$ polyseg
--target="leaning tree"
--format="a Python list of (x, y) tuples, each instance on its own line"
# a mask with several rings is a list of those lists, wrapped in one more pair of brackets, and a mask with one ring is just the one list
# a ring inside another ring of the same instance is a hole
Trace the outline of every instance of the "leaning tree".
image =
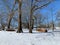
[[(10, 29), (11, 21), (14, 15), (17, 10), (17, 7), (15, 10), (16, 2), (16, 1), (13, 2), (12, 7), (13, 8), (9, 8), (11, 7), (10, 3), (12, 3), (8, 1), (10, 0), (2, 0), (8, 12), (7, 11), (8, 19), (8, 23), (7, 28)], [(9, 4), (8, 5), (8, 3), (9, 3)]]

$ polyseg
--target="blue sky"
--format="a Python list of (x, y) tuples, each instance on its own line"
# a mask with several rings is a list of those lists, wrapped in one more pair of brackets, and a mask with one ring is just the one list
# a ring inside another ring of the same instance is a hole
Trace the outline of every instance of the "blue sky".
[(53, 2), (46, 7), (40, 10), (39, 11), (44, 15), (48, 15), (50, 18), (49, 20), (51, 20), (51, 17), (53, 15), (55, 21), (56, 16), (55, 18), (56, 12), (60, 10), (60, 0), (57, 0)]
[(60, 1), (55, 1), (53, 2), (43, 9), (42, 8), (42, 12), (50, 11), (52, 9), (50, 8), (54, 8), (52, 10), (55, 14), (56, 12), (56, 11), (60, 10)]

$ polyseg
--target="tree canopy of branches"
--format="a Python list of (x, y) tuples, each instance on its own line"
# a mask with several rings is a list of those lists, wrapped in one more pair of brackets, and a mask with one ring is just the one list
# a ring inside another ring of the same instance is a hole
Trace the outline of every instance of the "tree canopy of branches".
[[(51, 0), (45, 1), (46, 0), (41, 1), (39, 0), (35, 0), (35, 3), (34, 0), (31, 0), (31, 5), (30, 16), (29, 28), (29, 32), (32, 33), (32, 27), (33, 23), (32, 25), (33, 19), (32, 21), (33, 14), (36, 10), (40, 9), (49, 5), (52, 1)], [(43, 3), (44, 4), (41, 5), (36, 5), (37, 1), (39, 4)], [(46, 2), (44, 3), (42, 2)]]
[[(7, 12), (7, 15), (8, 15), (8, 30), (10, 28), (10, 25), (11, 25), (11, 21), (16, 11), (18, 10), (18, 15), (17, 16), (18, 16), (18, 20), (17, 21), (18, 21), (18, 30), (17, 30), (17, 33), (21, 33), (21, 32), (24, 32), (22, 31), (22, 6), (24, 2), (23, 2), (24, 0), (13, 0), (13, 2), (11, 3), (12, 4), (12, 6), (11, 5), (9, 5), (10, 3), (9, 3), (9, 0), (3, 0), (4, 3), (8, 12)], [(30, 6), (30, 12), (29, 12), (30, 15), (29, 15), (29, 22), (27, 21), (29, 25), (29, 33), (32, 33), (33, 25), (34, 25), (34, 19), (33, 18), (34, 17), (33, 15), (34, 15), (34, 13), (35, 11), (39, 10), (47, 6), (52, 2), (52, 0), (47, 0), (45, 1), (45, 0), (31, 0), (31, 2), (30, 2), (31, 5), (29, 5)], [(18, 7), (16, 8), (16, 4), (18, 4)], [(40, 16), (39, 17), (42, 19)], [(8, 3), (9, 3), (9, 4)], [(23, 6), (24, 7), (24, 6)], [(15, 19), (15, 18), (14, 18)]]

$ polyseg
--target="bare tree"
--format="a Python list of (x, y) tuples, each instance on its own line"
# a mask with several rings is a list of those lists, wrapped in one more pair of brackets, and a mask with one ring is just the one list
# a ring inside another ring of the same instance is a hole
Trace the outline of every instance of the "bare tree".
[(9, 17), (8, 22), (8, 30), (10, 28), (10, 24), (15, 12), (15, 11), (18, 9), (14, 10), (16, 2), (14, 2), (13, 7), (10, 12), (9, 15), (8, 19)]
[(53, 8), (49, 9), (51, 10), (52, 22), (52, 29), (54, 32), (54, 19), (53, 15), (54, 17), (53, 12)]
[[(42, 2), (39, 0), (35, 0), (36, 1), (33, 5), (33, 2), (34, 0), (31, 0), (31, 5), (30, 16), (29, 28), (29, 33), (32, 33), (32, 22), (33, 22), (32, 18), (33, 14), (35, 11), (44, 7), (51, 3), (51, 0), (47, 1), (48, 2), (44, 4), (39, 6), (34, 4), (36, 4), (36, 2)], [(45, 2), (44, 0), (43, 2)]]
[(9, 7), (11, 6), (7, 4), (7, 3), (11, 4), (7, 1), (9, 0), (1, 0), (4, 2), (4, 6), (5, 5), (8, 12), (7, 14), (8, 16), (8, 24), (7, 28), (10, 29), (10, 27), (11, 21), (14, 15), (14, 14), (17, 10), (18, 9), (14, 9), (16, 4), (16, 1), (14, 1), (14, 5), (13, 3), (12, 8)]
[(21, 7), (22, 9), (22, 0), (18, 0), (18, 11), (19, 15), (18, 22), (18, 29), (17, 33), (19, 33), (23, 32), (22, 29), (22, 19), (21, 21), (22, 12)]
[(56, 25), (60, 27), (60, 10), (58, 10), (56, 14), (56, 23), (57, 21)]

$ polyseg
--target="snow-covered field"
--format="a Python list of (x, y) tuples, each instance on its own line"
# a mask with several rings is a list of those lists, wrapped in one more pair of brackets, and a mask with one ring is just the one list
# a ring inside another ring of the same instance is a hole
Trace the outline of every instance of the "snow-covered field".
[(31, 33), (33, 34), (29, 33), (27, 32), (29, 31), (22, 33), (10, 32), (4, 31), (0, 31), (0, 45), (60, 45), (60, 32), (58, 31), (53, 32), (43, 33), (39, 32), (41, 33), (34, 31), (36, 32)]

